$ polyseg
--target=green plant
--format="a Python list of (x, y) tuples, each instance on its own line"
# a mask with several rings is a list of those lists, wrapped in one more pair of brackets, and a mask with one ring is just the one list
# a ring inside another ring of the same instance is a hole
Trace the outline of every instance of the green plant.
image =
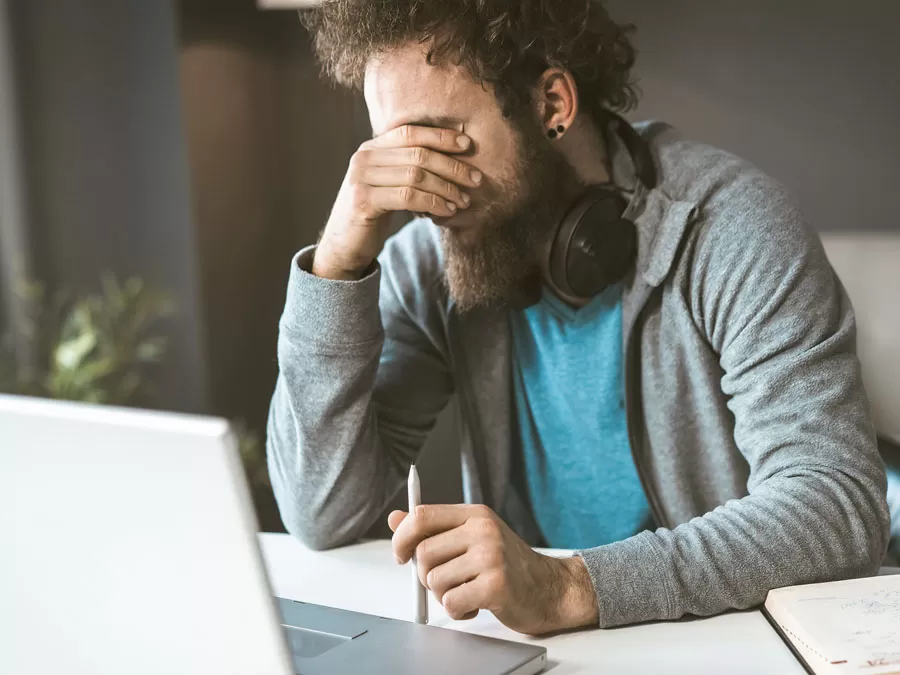
[(262, 488), (270, 488), (270, 482), (266, 460), (264, 445), (259, 436), (247, 427), (243, 421), (240, 420), (232, 424), (232, 428), (237, 438), (239, 452), (248, 480), (252, 486)]
[[(148, 376), (150, 368), (161, 361), (166, 351), (167, 339), (157, 332), (159, 321), (174, 312), (174, 303), (168, 294), (148, 288), (140, 279), (132, 278), (122, 283), (108, 275), (102, 281), (100, 292), (77, 297), (67, 292), (58, 292), (50, 298), (43, 284), (33, 283), (22, 284), (18, 293), (24, 312), (24, 319), (7, 333), (0, 351), (0, 389), (9, 392), (60, 399), (119, 405), (134, 405), (145, 401), (153, 391)], [(21, 358), (14, 349), (16, 344), (28, 346), (28, 358)]]
[[(111, 276), (103, 277), (100, 292), (77, 296), (66, 290), (50, 295), (43, 283), (20, 283), (17, 294), (22, 311), (20, 320), (0, 336), (0, 392), (113, 405), (151, 405), (154, 393), (152, 371), (166, 358), (168, 342), (162, 331), (162, 321), (174, 313), (175, 303), (169, 294), (150, 288), (139, 278), (131, 278), (123, 283)], [(256, 489), (269, 486), (262, 441), (242, 421), (234, 425), (241, 457), (249, 480)]]

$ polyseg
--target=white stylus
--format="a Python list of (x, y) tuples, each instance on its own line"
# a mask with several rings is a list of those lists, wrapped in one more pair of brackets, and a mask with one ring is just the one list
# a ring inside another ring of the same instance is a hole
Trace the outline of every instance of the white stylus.
[[(428, 624), (428, 619), (427, 589), (421, 583), (418, 576), (417, 565), (415, 554), (413, 554), (411, 568), (412, 574), (415, 614), (415, 623), (422, 624)], [(415, 509), (421, 502), (421, 496), (420, 483), (417, 471), (415, 465), (411, 465), (408, 480), (408, 511), (411, 516)]]

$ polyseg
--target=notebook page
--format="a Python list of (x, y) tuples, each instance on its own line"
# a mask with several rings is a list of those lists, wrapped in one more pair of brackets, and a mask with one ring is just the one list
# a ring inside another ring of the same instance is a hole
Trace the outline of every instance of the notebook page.
[(778, 601), (791, 615), (812, 647), (825, 656), (830, 663), (844, 662), (863, 673), (900, 672), (900, 575), (877, 577), (786, 589)]

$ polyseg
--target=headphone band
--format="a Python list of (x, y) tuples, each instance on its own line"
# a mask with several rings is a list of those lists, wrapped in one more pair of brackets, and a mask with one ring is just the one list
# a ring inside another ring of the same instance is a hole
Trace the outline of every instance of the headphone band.
[[(624, 277), (633, 264), (637, 250), (637, 238), (635, 224), (622, 217), (628, 204), (619, 186), (609, 184), (589, 186), (558, 225), (551, 248), (549, 262), (549, 273), (554, 284), (567, 295), (586, 298), (598, 294), (606, 287)], [(605, 112), (610, 121), (609, 128), (623, 143), (631, 158), (637, 180), (648, 190), (656, 186), (657, 175), (653, 156), (648, 144), (630, 124), (615, 113)]]
[(604, 115), (611, 121), (612, 130), (624, 144), (633, 162), (637, 179), (648, 189), (653, 189), (657, 184), (657, 172), (653, 156), (648, 144), (636, 129), (621, 116), (610, 111), (604, 111)]

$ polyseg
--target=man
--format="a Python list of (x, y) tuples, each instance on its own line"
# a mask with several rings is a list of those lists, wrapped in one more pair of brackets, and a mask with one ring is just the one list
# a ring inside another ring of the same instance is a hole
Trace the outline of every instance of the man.
[[(287, 529), (315, 549), (341, 545), (361, 537), (400, 488), (430, 428), (452, 394), (459, 399), (465, 505), (431, 505), (389, 517), (397, 563), (417, 555), (419, 577), (455, 619), (488, 609), (510, 628), (529, 634), (714, 613), (759, 604), (773, 587), (875, 572), (887, 546), (885, 483), (854, 352), (853, 310), (814, 236), (781, 186), (753, 167), (721, 151), (687, 140), (665, 124), (639, 126), (656, 171), (655, 186), (642, 186), (632, 157), (606, 111), (625, 111), (636, 103), (630, 72), (635, 57), (625, 28), (614, 23), (598, 3), (581, 0), (334, 0), (304, 17), (326, 71), (340, 83), (363, 88), (375, 135), (354, 154), (318, 246), (301, 251), (293, 263), (278, 348), (281, 371), (271, 407), (268, 447), (272, 483)], [(625, 276), (592, 298), (565, 294), (549, 272), (549, 249), (560, 220), (587, 187), (612, 183), (623, 193), (637, 236), (637, 254)], [(390, 215), (399, 210), (421, 214), (387, 242)], [(539, 544), (579, 550), (558, 561), (532, 551)]]

